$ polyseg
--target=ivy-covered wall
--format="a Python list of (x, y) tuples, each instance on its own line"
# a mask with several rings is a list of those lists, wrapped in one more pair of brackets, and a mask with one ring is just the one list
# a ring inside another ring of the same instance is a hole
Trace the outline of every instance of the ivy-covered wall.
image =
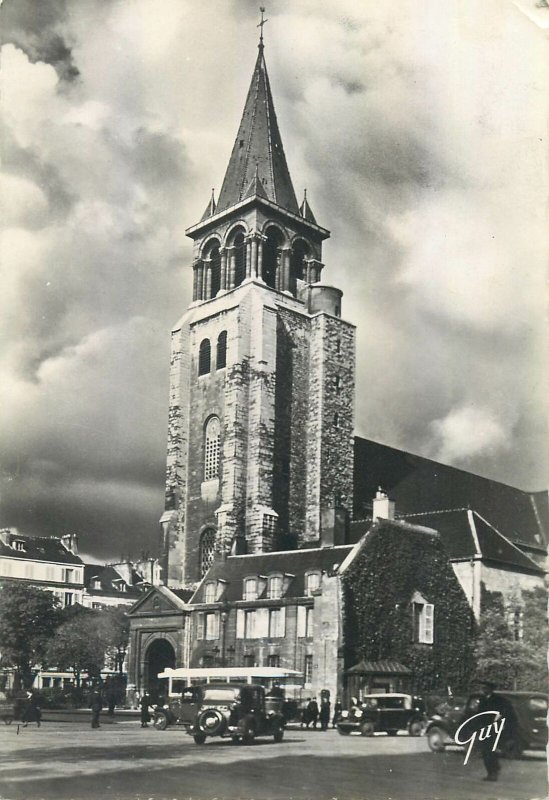
[[(467, 688), (473, 665), (473, 644), (475, 629), (473, 614), (450, 564), (438, 534), (427, 529), (395, 521), (379, 520), (365, 538), (362, 548), (342, 575), (345, 609), (344, 635), (347, 669), (361, 660), (377, 661), (387, 659), (396, 660), (412, 670), (412, 689), (419, 692), (450, 688), (455, 691)], [(427, 601), (434, 605), (434, 644), (414, 644), (413, 617), (411, 599), (416, 591)]]

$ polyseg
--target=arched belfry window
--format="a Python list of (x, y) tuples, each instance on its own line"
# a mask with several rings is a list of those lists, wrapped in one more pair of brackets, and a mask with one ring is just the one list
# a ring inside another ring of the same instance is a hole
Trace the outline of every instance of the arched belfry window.
[(213, 416), (206, 422), (205, 433), (204, 477), (205, 482), (219, 477), (220, 434), (220, 423), (218, 417)]
[(297, 240), (292, 247), (290, 259), (290, 291), (294, 294), (296, 293), (298, 280), (304, 280), (305, 276), (305, 260), (308, 256), (310, 251), (309, 246), (302, 240)]
[(215, 530), (212, 528), (207, 528), (202, 534), (200, 540), (200, 555), (200, 572), (202, 578), (204, 576), (213, 562), (215, 551)]
[(205, 339), (201, 341), (199, 349), (198, 376), (204, 375), (209, 373), (211, 368), (211, 345), (209, 339)]
[(210, 255), (211, 261), (211, 298), (214, 298), (220, 290), (221, 286), (221, 258), (218, 246), (214, 246), (211, 251)]
[(239, 286), (244, 280), (246, 276), (246, 244), (244, 234), (240, 232), (236, 234), (234, 241), (235, 253), (235, 272), (234, 285)]
[(273, 227), (268, 227), (266, 234), (266, 240), (263, 245), (262, 270), (262, 277), (266, 284), (272, 288), (277, 288), (276, 283), (276, 277), (280, 252), (280, 248), (282, 244), (282, 235), (278, 229)]
[(216, 369), (220, 369), (225, 368), (226, 364), (227, 338), (227, 331), (222, 331), (219, 335), (217, 341), (216, 364)]

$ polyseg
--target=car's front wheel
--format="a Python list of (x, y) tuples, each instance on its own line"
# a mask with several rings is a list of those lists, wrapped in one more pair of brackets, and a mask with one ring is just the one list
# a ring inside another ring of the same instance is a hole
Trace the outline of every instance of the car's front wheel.
[(362, 736), (373, 736), (375, 731), (375, 727), (374, 723), (370, 721), (367, 721), (361, 724), (361, 732)]
[(206, 735), (204, 734), (194, 734), (193, 736), (194, 742), (198, 745), (202, 745), (205, 743), (206, 739)]
[(346, 729), (344, 729), (338, 726), (337, 729), (339, 734), (343, 736), (346, 736), (350, 735), (350, 730)]
[(166, 714), (162, 712), (157, 712), (154, 717), (153, 723), (153, 727), (158, 730), (162, 731), (166, 729), (168, 725), (168, 719)]
[(446, 738), (445, 733), (441, 728), (435, 726), (435, 727), (430, 728), (427, 734), (428, 741), (428, 745), (431, 751), (438, 753), (443, 752), (445, 748), (445, 742)]
[(423, 729), (423, 723), (419, 720), (413, 720), (409, 725), (408, 730), (409, 736), (421, 736)]
[(280, 742), (283, 740), (284, 734), (284, 726), (280, 723), (275, 729), (273, 734), (275, 743), (276, 742)]

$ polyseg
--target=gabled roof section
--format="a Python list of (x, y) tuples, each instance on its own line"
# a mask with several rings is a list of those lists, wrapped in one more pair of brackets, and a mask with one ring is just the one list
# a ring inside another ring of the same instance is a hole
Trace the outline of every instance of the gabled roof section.
[(254, 177), (254, 172), (257, 167), (257, 179), (267, 199), (292, 213), (299, 214), (299, 210), (288, 168), (279, 130), (263, 52), (263, 46), (260, 42), (258, 56), (240, 124), (217, 204), (217, 212), (223, 211), (244, 199)]
[[(199, 604), (204, 602), (204, 587), (207, 582), (222, 580), (226, 582), (222, 599), (231, 602), (243, 600), (243, 580), (247, 577), (280, 574), (287, 577), (287, 587), (281, 598), (305, 597), (305, 574), (310, 571), (331, 571), (339, 567), (352, 548), (348, 546), (333, 547), (302, 549), (241, 556), (230, 556), (224, 560), (215, 561), (192, 597), (191, 604)], [(260, 596), (259, 600), (266, 599)]]
[(406, 517), (412, 514), (469, 508), (477, 512), (501, 533), (521, 548), (543, 555), (549, 535), (549, 509), (547, 492), (529, 492), (446, 465), (370, 440), (355, 437), (354, 482), (355, 518), (371, 516), (371, 503), (378, 487), (382, 487), (396, 503), (396, 515)]
[(132, 606), (127, 613), (130, 616), (146, 615), (147, 616), (160, 616), (166, 614), (183, 613), (187, 608), (186, 604), (192, 595), (192, 591), (184, 590), (172, 590), (163, 585), (153, 587)]
[(67, 549), (60, 538), (52, 537), (36, 537), (20, 534), (14, 529), (2, 529), (0, 539), (0, 556), (27, 560), (44, 561), (73, 565), (83, 565), (82, 559)]

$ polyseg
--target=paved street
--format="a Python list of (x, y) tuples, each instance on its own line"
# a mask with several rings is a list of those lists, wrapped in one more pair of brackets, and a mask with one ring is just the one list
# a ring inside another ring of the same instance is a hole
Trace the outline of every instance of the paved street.
[(104, 722), (99, 730), (93, 730), (83, 720), (71, 723), (47, 722), (38, 730), (34, 725), (17, 732), (17, 724), (0, 727), (0, 746), (3, 755), (0, 768), (0, 797), (5, 800), (78, 800), (104, 798), (115, 800), (235, 800), (299, 799), (378, 800), (529, 800), (546, 797), (546, 771), (544, 754), (534, 754), (523, 760), (503, 763), (503, 779), (497, 784), (482, 782), (483, 766), (477, 758), (464, 768), (462, 753), (456, 750), (439, 755), (429, 753), (425, 738), (377, 736), (373, 738), (341, 737), (335, 732), (288, 730), (283, 743), (275, 744), (271, 739), (259, 740), (251, 746), (234, 745), (228, 740), (211, 740), (200, 748), (178, 728), (160, 732), (151, 728), (141, 729), (137, 720)]

